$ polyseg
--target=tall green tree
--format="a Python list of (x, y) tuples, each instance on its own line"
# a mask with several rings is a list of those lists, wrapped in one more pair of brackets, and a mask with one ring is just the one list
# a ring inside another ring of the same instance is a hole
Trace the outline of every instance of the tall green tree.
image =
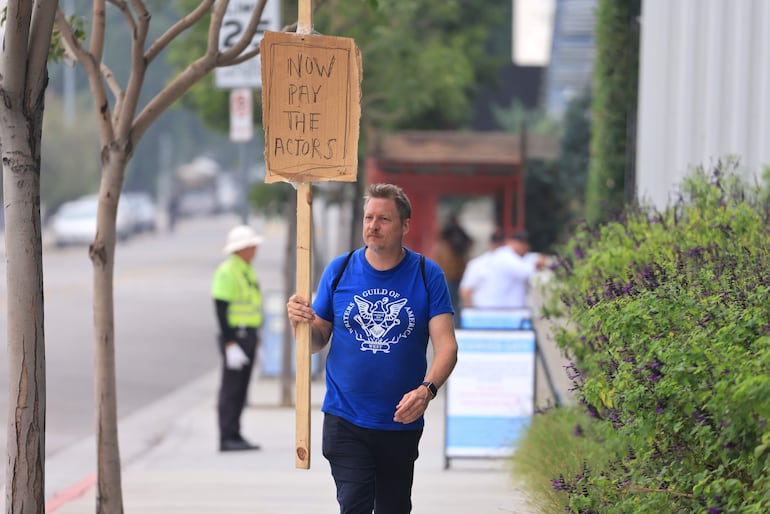
[(627, 180), (633, 180), (634, 153), (633, 130), (636, 118), (638, 91), (639, 38), (638, 21), (642, 0), (599, 0), (596, 16), (596, 57), (594, 73), (594, 95), (590, 163), (586, 197), (586, 220), (592, 223), (600, 223), (622, 210), (626, 202), (631, 200), (626, 193)]

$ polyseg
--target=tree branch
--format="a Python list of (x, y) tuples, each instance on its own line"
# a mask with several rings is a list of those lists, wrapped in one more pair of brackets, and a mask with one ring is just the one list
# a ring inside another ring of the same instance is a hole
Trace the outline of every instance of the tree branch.
[(109, 3), (117, 7), (123, 14), (126, 22), (129, 26), (130, 33), (135, 33), (136, 29), (136, 23), (134, 19), (132, 14), (128, 8), (127, 2), (120, 0), (108, 0)]
[(196, 23), (209, 11), (215, 0), (202, 0), (196, 9), (192, 12), (185, 16), (162, 34), (150, 47), (145, 54), (145, 59), (150, 62), (172, 41), (183, 32)]
[[(243, 53), (236, 57), (226, 63), (220, 64), (216, 67), (226, 67), (236, 65), (255, 57), (260, 54), (260, 48), (256, 46), (256, 48)], [(294, 23), (286, 25), (281, 29), (281, 32), (295, 32), (297, 27), (297, 22), (295, 21)], [(314, 10), (315, 11), (328, 0), (318, 0), (315, 5)]]
[(94, 0), (92, 10), (92, 28), (90, 44), (88, 53), (91, 55), (96, 63), (102, 62), (104, 44), (106, 17), (105, 6), (105, 0)]
[(151, 17), (142, 0), (130, 0), (137, 17), (137, 24), (132, 32), (131, 59), (130, 72), (122, 104), (119, 109), (115, 108), (116, 118), (116, 133), (119, 138), (127, 137), (132, 126), (147, 68), (147, 63), (144, 58), (144, 48), (147, 38)]
[[(230, 0), (218, 0), (212, 11), (208, 34), (208, 42), (206, 52), (179, 74), (154, 97), (147, 104), (135, 119), (132, 130), (135, 143), (137, 142), (154, 121), (174, 102), (178, 99), (200, 79), (217, 67), (225, 64), (218, 47), (219, 43), (219, 38), (223, 17)], [(259, 54), (259, 48), (251, 50), (242, 56), (238, 55), (251, 41), (261, 18), (267, 0), (260, 0), (253, 13), (250, 22), (239, 41), (229, 50), (234, 54), (225, 65), (236, 64)], [(207, 10), (211, 6), (211, 1), (202, 1), (196, 10), (187, 17), (192, 16), (197, 22), (198, 11), (202, 9)], [(174, 27), (181, 26), (185, 28), (195, 22), (182, 20)], [(327, 0), (317, 0), (316, 9)], [(284, 32), (296, 26), (295, 23), (285, 27)], [(159, 43), (158, 52), (166, 43)], [(162, 36), (158, 41), (164, 40), (168, 33)], [(235, 49), (241, 47), (236, 54)], [(183, 28), (175, 33), (182, 32)]]
[[(38, 98), (46, 86), (45, 79), (46, 79), (47, 61), (50, 45), (50, 37), (31, 37), (28, 56), (27, 73), (27, 88), (30, 93), (28, 101)], [(52, 33), (57, 7), (57, 0), (36, 0), (30, 26), (30, 34), (47, 35)]]
[(56, 24), (60, 31), (65, 50), (70, 57), (81, 64), (87, 76), (97, 115), (97, 122), (100, 128), (99, 132), (101, 145), (106, 146), (113, 137), (113, 127), (109, 109), (109, 105), (101, 78), (103, 73), (108, 73), (104, 77), (114, 86), (113, 93), (116, 93), (116, 103), (121, 99), (122, 94), (109, 69), (103, 70), (98, 67), (93, 56), (84, 50), (75, 37), (63, 11), (59, 8), (56, 13)]
[(175, 101), (200, 79), (208, 73), (215, 67), (216, 55), (211, 55), (207, 54), (198, 59), (180, 73), (149, 102), (135, 119), (132, 131), (136, 142), (155, 120)]
[[(254, 10), (250, 19), (241, 36), (234, 45), (220, 54), (217, 63), (219, 65), (227, 63), (238, 57), (251, 43), (261, 20), (262, 16), (267, 0), (259, 0)], [(218, 43), (218, 36), (216, 42)]]
[[(7, 12), (5, 24), (5, 32), (3, 53), (7, 58), (9, 69), (25, 69), (28, 56), (28, 43), (31, 17), (32, 13), (32, 2), (10, 2), (7, 6)], [(23, 99), (26, 82), (26, 74), (3, 73), (2, 81), (3, 81), (4, 96), (19, 99)]]

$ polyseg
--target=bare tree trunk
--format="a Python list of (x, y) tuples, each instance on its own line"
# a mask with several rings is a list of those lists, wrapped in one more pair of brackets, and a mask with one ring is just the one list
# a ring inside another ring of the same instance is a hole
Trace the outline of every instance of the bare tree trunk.
[(41, 223), (40, 210), (40, 149), (43, 108), (42, 94), (35, 101), (27, 113), (19, 98), (8, 98), (5, 89), (0, 89), (7, 104), (1, 113), (0, 138), (2, 142), (3, 182), (3, 196), (7, 231), (5, 237), (7, 260), (7, 315), (8, 395), (6, 493), (6, 509), (8, 513), (44, 513), (45, 424), (46, 396)]
[(118, 435), (115, 351), (115, 333), (113, 285), (116, 239), (116, 221), (119, 197), (128, 158), (128, 151), (125, 145), (110, 145), (104, 154), (102, 179), (100, 187), (96, 237), (90, 248), (90, 256), (93, 265), (94, 279), (93, 289), (95, 394), (96, 414), (97, 460), (98, 475), (97, 480), (96, 513), (114, 514), (123, 512), (121, 477), (121, 466)]
[(45, 438), (46, 385), (43, 292), (42, 245), (40, 207), (41, 136), (45, 91), (48, 80), (46, 64), (56, 3), (52, 0), (21, 1), (12, 0), (3, 3), (3, 33), (0, 57), (0, 135), (3, 176), (3, 195), (6, 230), (7, 288), (8, 406), (7, 429), (6, 508), (7, 513), (44, 514)]

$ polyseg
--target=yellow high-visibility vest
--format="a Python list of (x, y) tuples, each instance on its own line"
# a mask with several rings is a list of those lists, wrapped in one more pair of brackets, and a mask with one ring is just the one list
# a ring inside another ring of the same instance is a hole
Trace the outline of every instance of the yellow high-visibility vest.
[(263, 318), (262, 311), (262, 296), (254, 271), (251, 265), (236, 255), (231, 255), (229, 259), (223, 262), (216, 270), (212, 281), (211, 294), (214, 299), (221, 300), (228, 302), (228, 324), (233, 327), (261, 327)]

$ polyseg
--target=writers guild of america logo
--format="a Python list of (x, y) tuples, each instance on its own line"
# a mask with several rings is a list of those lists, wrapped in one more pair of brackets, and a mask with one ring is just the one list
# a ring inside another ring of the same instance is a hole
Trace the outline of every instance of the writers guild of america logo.
[(408, 298), (402, 298), (397, 292), (384, 289), (371, 289), (354, 296), (354, 301), (349, 304), (345, 311), (343, 319), (345, 326), (349, 333), (354, 334), (356, 341), (361, 342), (360, 351), (371, 351), (374, 355), (379, 352), (389, 353), (392, 345), (407, 337), (413, 332), (415, 324), (415, 318), (413, 310), (408, 304)]

